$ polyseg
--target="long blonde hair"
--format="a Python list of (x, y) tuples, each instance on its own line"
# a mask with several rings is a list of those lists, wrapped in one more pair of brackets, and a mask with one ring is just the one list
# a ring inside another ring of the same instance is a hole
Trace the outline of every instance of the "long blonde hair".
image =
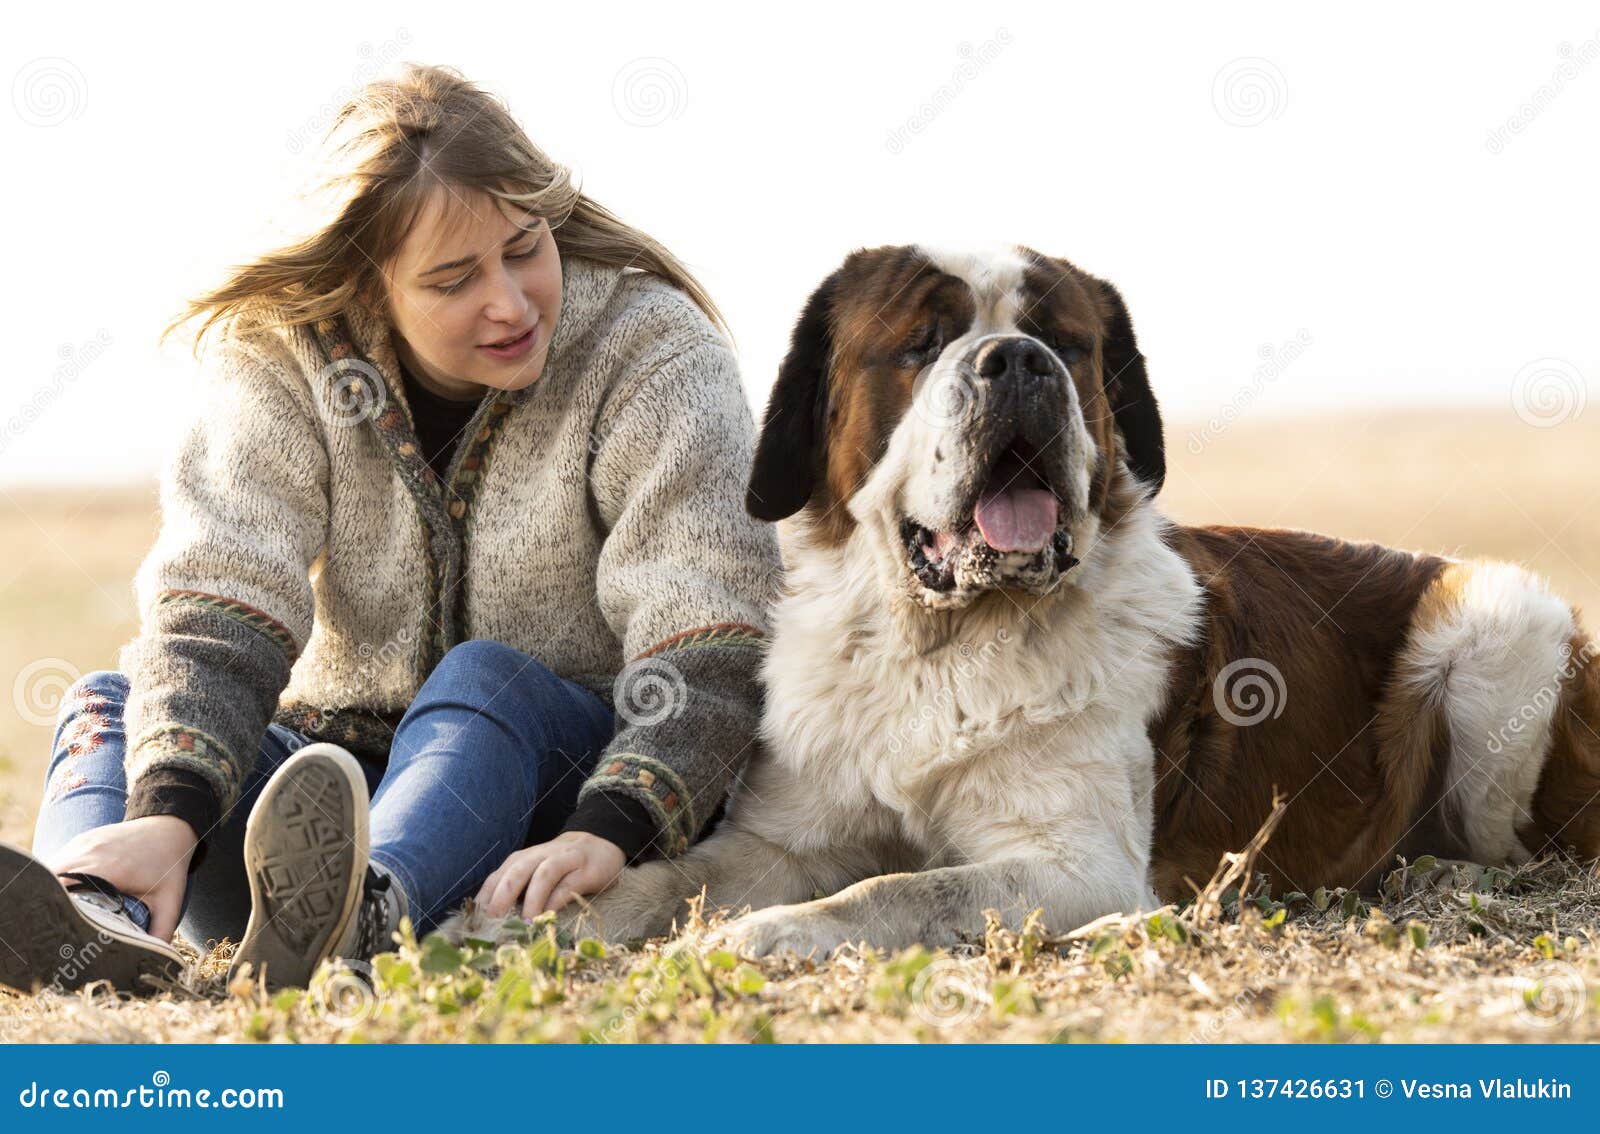
[(324, 174), (308, 198), (321, 203), (320, 214), (309, 235), (234, 268), (222, 285), (191, 299), (164, 332), (163, 338), (198, 318), (195, 349), (213, 327), (235, 315), (268, 313), (269, 326), (301, 325), (336, 316), (360, 296), (380, 294), (382, 268), (398, 249), (433, 189), (439, 185), (483, 191), (549, 222), (561, 253), (586, 257), (614, 267), (644, 269), (680, 287), (726, 334), (727, 324), (707, 292), (680, 261), (657, 241), (619, 219), (576, 187), (569, 172), (534, 145), (503, 103), (451, 68), (406, 64), (399, 76), (367, 83), (336, 115), (324, 143)]

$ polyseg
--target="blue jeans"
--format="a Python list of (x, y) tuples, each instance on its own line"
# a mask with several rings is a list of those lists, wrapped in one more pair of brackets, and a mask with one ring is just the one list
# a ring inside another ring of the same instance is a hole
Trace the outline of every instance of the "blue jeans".
[[(552, 673), (533, 657), (495, 641), (469, 641), (451, 649), (423, 685), (396, 729), (387, 764), (361, 759), (371, 794), (370, 856), (405, 894), (416, 930), (423, 933), (462, 902), (514, 850), (555, 836), (575, 807), (578, 790), (614, 733), (612, 714), (593, 693)], [(46, 861), (73, 836), (124, 819), (126, 802), (124, 708), (130, 685), (121, 673), (102, 671), (83, 676), (63, 698), (32, 853)], [(207, 854), (189, 879), (180, 931), (194, 944), (242, 936), (251, 909), (242, 853), (246, 821), (268, 778), (308, 737), (272, 723), (236, 801), (207, 836)], [(142, 925), (149, 925), (143, 905), (130, 898), (128, 910)]]

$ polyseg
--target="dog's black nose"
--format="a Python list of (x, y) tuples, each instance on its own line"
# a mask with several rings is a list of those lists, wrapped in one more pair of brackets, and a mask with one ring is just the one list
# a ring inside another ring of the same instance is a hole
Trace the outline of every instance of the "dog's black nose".
[(993, 343), (981, 355), (977, 368), (979, 376), (996, 384), (1047, 376), (1055, 372), (1051, 360), (1044, 347), (1032, 339), (1018, 337)]

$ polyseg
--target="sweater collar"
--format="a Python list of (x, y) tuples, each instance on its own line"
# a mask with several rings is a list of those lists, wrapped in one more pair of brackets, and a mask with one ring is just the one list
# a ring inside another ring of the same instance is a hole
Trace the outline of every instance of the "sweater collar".
[[(501, 392), (499, 400), (511, 404), (522, 402), (543, 382), (556, 362), (569, 356), (580, 357), (592, 349), (597, 320), (618, 288), (624, 270), (583, 257), (565, 255), (562, 259), (562, 306), (540, 381), (518, 390)], [(392, 389), (402, 388), (402, 373), (394, 346), (392, 327), (384, 315), (366, 304), (354, 303), (346, 310), (346, 320), (356, 349), (379, 370)]]
[[(418, 665), (429, 673), (450, 646), (462, 640), (464, 629), (464, 539), (487, 457), (513, 406), (550, 381), (551, 367), (587, 355), (608, 324), (601, 318), (625, 271), (578, 257), (563, 258), (563, 305), (541, 380), (518, 391), (500, 391), (483, 399), (467, 427), (471, 436), (452, 461), (448, 479), (442, 481), (427, 464), (401, 406), (380, 398), (367, 418), (411, 496), (428, 532), (429, 576), (435, 586), (436, 601), (429, 605), (428, 632), (418, 640)], [(377, 370), (395, 403), (404, 402), (404, 382), (388, 320), (368, 305), (357, 303), (346, 308), (341, 319), (332, 318), (313, 324), (313, 332), (331, 364), (324, 371), (347, 376), (350, 365), (359, 368), (351, 387), (361, 399), (361, 364)]]

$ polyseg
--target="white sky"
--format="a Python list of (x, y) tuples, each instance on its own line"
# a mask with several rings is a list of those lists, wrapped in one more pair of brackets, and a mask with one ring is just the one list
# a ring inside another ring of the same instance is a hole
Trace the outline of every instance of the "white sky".
[[(295, 149), (380, 62), (451, 63), (504, 96), (538, 145), (580, 170), (587, 191), (688, 260), (731, 317), (753, 405), (762, 405), (795, 314), (812, 288), (851, 247), (916, 240), (1025, 242), (1113, 280), (1126, 295), (1168, 417), (1206, 418), (1231, 404), (1261, 415), (1373, 400), (1510, 406), (1531, 380), (1576, 412), (1600, 371), (1600, 11), (1589, 5), (1342, 5), (1319, 18), (1290, 5), (1178, 6), (923, 4), (892, 10), (858, 2), (784, 7), (581, 3), (196, 6), (160, 16), (145, 6), (21, 6), (8, 13), (0, 63), (12, 100), (0, 109), (5, 263), (0, 290), (9, 353), (0, 382), (0, 481), (135, 480), (155, 469), (189, 387), (192, 363), (154, 338), (181, 298), (260, 245), (300, 174)], [(1305, 331), (1307, 344), (1275, 377), (1253, 378), (1265, 355)]]

